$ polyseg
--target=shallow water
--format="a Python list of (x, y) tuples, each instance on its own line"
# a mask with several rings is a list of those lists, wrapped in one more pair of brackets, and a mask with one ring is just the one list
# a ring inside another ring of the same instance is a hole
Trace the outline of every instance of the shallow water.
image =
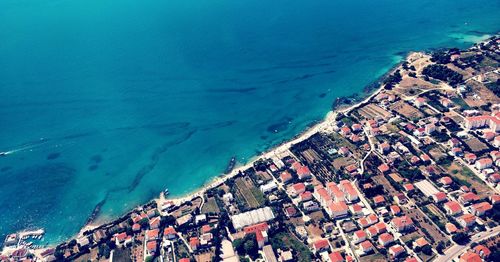
[(396, 64), (409, 51), (448, 47), (465, 47), (487, 35), (497, 33), (500, 23), (500, 1), (421, 1), (371, 1), (205, 1), (57, 0), (5, 0), (0, 2), (0, 133), (0, 151), (15, 150), (0, 160), (0, 236), (27, 227), (44, 227), (47, 231), (46, 242), (60, 241), (76, 233), (99, 202), (104, 201), (100, 220), (110, 219), (157, 195), (167, 186), (174, 196), (192, 191), (222, 172), (233, 154), (241, 162), (298, 133), (309, 124), (322, 118), (336, 98), (362, 92), (363, 88)]

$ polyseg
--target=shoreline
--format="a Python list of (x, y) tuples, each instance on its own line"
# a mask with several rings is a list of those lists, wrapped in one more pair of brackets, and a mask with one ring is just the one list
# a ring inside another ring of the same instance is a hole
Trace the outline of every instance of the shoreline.
[(383, 90), (382, 80), (397, 70), (408, 58), (411, 54), (418, 53), (428, 53), (425, 51), (420, 52), (412, 51), (408, 51), (403, 59), (395, 65), (390, 67), (386, 72), (365, 86), (361, 92), (352, 95), (348, 97), (338, 97), (337, 100), (354, 96), (359, 96), (363, 100), (356, 101), (352, 104), (346, 104), (341, 102), (334, 106), (335, 101), (332, 101), (332, 106), (321, 120), (313, 121), (305, 129), (289, 139), (283, 141), (258, 155), (249, 158), (247, 162), (239, 165), (237, 164), (231, 172), (227, 174), (221, 173), (197, 188), (180, 196), (169, 198), (165, 198), (162, 193), (157, 197), (137, 206), (121, 215), (108, 221), (102, 221), (98, 223), (92, 223), (84, 225), (76, 235), (69, 239), (82, 237), (84, 232), (98, 228), (107, 224), (111, 223), (118, 218), (122, 217), (144, 206), (154, 202), (160, 207), (162, 203), (171, 201), (176, 205), (181, 205), (186, 202), (191, 201), (196, 198), (201, 197), (209, 190), (219, 186), (229, 179), (234, 177), (245, 170), (251, 167), (256, 160), (263, 158), (271, 158), (287, 151), (292, 145), (305, 140), (316, 133), (327, 129), (330, 123), (335, 120), (339, 113), (345, 114), (367, 102)]

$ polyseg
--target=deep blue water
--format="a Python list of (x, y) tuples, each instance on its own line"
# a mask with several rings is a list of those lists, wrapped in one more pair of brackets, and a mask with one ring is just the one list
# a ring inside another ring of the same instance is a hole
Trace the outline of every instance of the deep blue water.
[(27, 227), (45, 227), (48, 241), (59, 241), (76, 233), (99, 202), (104, 201), (100, 220), (115, 217), (156, 195), (167, 186), (175, 196), (190, 192), (222, 172), (231, 156), (236, 155), (241, 162), (298, 133), (312, 122), (320, 119), (326, 114), (335, 98), (362, 92), (363, 88), (399, 61), (407, 51), (446, 47), (467, 47), (485, 35), (497, 32), (500, 26), (500, 2), (488, 0), (341, 1), (331, 0), (302, 1), (162, 0), (137, 1), (127, 0), (2, 0), (0, 6), (0, 151), (18, 150), (0, 160), (0, 236)]

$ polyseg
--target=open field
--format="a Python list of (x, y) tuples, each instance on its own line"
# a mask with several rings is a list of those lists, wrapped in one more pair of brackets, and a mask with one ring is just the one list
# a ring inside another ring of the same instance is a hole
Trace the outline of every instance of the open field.
[(359, 109), (358, 110), (360, 114), (364, 117), (368, 119), (373, 119), (376, 117), (381, 117), (386, 119), (386, 118), (390, 117), (391, 113), (384, 109), (374, 104), (369, 104)]
[(486, 145), (478, 139), (474, 137), (466, 140), (465, 139), (465, 143), (470, 147), (473, 152), (478, 152), (489, 149), (488, 148), (488, 146)]
[(204, 213), (219, 213), (220, 211), (220, 210), (216, 202), (215, 198), (211, 197), (207, 199), (207, 200), (203, 206), (201, 212)]
[(456, 181), (463, 185), (473, 188), (477, 191), (477, 195), (481, 198), (485, 197), (489, 195), (490, 191), (489, 187), (479, 178), (474, 174), (472, 170), (465, 166), (461, 166), (454, 161), (449, 165), (444, 167), (446, 168), (447, 174), (451, 175)]
[[(425, 236), (429, 241), (434, 248), (436, 247), (439, 241), (447, 242), (448, 240), (447, 236), (443, 233), (427, 219), (424, 215), (420, 210), (415, 208), (416, 209), (406, 209), (405, 214), (409, 216), (413, 220), (415, 224), (419, 225), (417, 229), (421, 236)], [(426, 230), (427, 234), (424, 233)]]
[(409, 119), (415, 119), (423, 117), (423, 115), (419, 110), (412, 106), (401, 100), (396, 102), (390, 106), (390, 109), (396, 111), (402, 115)]
[(244, 199), (244, 200), (249, 208), (256, 208), (260, 206), (260, 204), (251, 190), (255, 187), (252, 181), (248, 178), (238, 177), (240, 178), (235, 179), (236, 191), (238, 196)]

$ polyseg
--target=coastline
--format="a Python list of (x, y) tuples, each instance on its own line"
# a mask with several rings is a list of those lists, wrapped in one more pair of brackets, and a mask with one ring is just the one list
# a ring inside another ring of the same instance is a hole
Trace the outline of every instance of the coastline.
[[(428, 53), (425, 51), (420, 52), (414, 51), (408, 51), (403, 59), (395, 65), (391, 67), (383, 74), (364, 87), (362, 92), (351, 95), (362, 97), (362, 100), (349, 104), (340, 103), (332, 107), (325, 115), (323, 119), (311, 123), (312, 125), (308, 127), (293, 137), (282, 142), (274, 146), (262, 153), (251, 158), (245, 163), (239, 165), (237, 164), (231, 172), (227, 174), (221, 173), (209, 180), (198, 188), (177, 197), (169, 198), (165, 198), (162, 193), (158, 196), (126, 212), (118, 217), (119, 218), (127, 215), (141, 207), (149, 204), (155, 202), (160, 206), (162, 203), (170, 201), (176, 205), (182, 205), (183, 203), (191, 201), (196, 198), (202, 197), (205, 192), (222, 184), (252, 166), (255, 161), (262, 158), (271, 158), (285, 152), (294, 144), (298, 143), (307, 139), (315, 133), (323, 131), (327, 131), (339, 113), (345, 114), (366, 103), (383, 90), (383, 86), (380, 82), (389, 75), (395, 72), (410, 55), (417, 53)], [(115, 218), (108, 221), (103, 221), (96, 223), (91, 223), (84, 225), (78, 233), (70, 239), (83, 236), (84, 232), (95, 229), (112, 222), (118, 218)], [(338, 97), (337, 99), (342, 99), (345, 97)]]

